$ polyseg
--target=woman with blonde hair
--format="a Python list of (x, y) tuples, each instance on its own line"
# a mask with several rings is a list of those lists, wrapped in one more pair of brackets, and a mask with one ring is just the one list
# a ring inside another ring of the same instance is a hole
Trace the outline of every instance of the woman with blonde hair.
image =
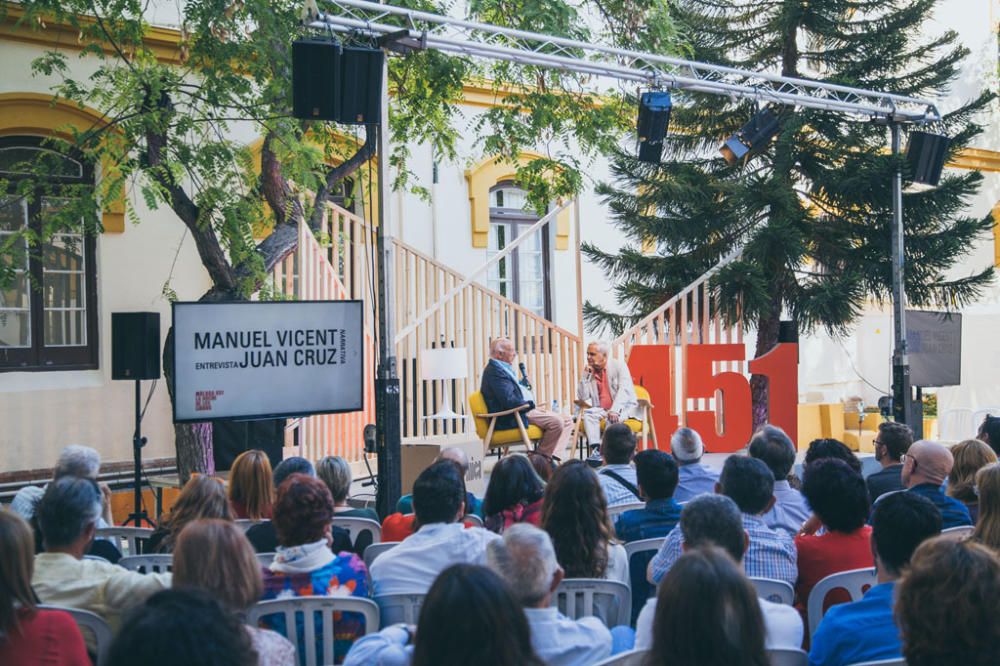
[(1000, 464), (994, 463), (984, 467), (977, 472), (975, 479), (975, 488), (978, 494), (978, 501), (979, 513), (972, 539), (989, 547), (1000, 553)]
[[(195, 587), (208, 592), (226, 608), (235, 614), (242, 615), (259, 600), (263, 592), (262, 570), (253, 548), (240, 528), (230, 521), (214, 519), (192, 521), (180, 533), (173, 554), (173, 584), (174, 588)], [(246, 625), (261, 666), (295, 666), (295, 648), (289, 640), (273, 631)]]
[(210, 518), (232, 521), (233, 517), (225, 490), (219, 478), (201, 475), (191, 478), (182, 490), (170, 512), (160, 523), (157, 529), (149, 539), (146, 548), (147, 552), (162, 553), (169, 553), (173, 551), (175, 543), (182, 529), (189, 523), (196, 520)]
[(38, 609), (38, 600), (31, 587), (34, 564), (34, 536), (28, 524), (12, 511), (0, 510), (0, 664), (44, 664), (56, 666), (89, 666), (90, 662), (80, 630), (70, 615), (64, 611)]
[(243, 452), (234, 460), (229, 476), (228, 494), (235, 519), (247, 519), (257, 521), (271, 518), (271, 512), (274, 496), (272, 469), (268, 457), (263, 451), (254, 449)]
[(977, 439), (969, 439), (961, 442), (952, 448), (954, 463), (948, 478), (946, 494), (964, 503), (969, 510), (973, 523), (977, 523), (978, 515), (979, 500), (975, 488), (976, 484), (975, 480), (978, 471), (987, 465), (998, 462), (997, 454), (987, 444)]

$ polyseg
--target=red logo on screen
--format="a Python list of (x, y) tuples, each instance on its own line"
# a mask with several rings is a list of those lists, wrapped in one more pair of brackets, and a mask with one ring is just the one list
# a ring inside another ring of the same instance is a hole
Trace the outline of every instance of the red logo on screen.
[(212, 404), (217, 397), (224, 394), (224, 390), (209, 390), (205, 391), (197, 391), (195, 394), (195, 411), (211, 411), (212, 407)]

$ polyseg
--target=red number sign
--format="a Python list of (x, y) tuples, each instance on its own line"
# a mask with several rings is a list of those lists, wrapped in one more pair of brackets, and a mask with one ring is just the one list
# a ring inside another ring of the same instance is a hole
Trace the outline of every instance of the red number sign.
[(660, 446), (669, 452), (669, 437), (678, 427), (679, 420), (674, 410), (672, 383), (672, 347), (665, 345), (636, 345), (631, 348), (628, 360), (628, 366), (634, 383), (645, 388), (649, 392), (653, 410), (653, 420), (657, 434), (664, 433), (664, 443)]

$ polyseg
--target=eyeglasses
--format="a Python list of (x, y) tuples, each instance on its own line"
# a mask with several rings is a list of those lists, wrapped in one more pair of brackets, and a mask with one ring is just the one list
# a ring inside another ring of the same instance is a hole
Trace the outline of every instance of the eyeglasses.
[(911, 460), (914, 467), (916, 467), (919, 461), (913, 455), (904, 453), (900, 457), (900, 462), (904, 464), (907, 460)]

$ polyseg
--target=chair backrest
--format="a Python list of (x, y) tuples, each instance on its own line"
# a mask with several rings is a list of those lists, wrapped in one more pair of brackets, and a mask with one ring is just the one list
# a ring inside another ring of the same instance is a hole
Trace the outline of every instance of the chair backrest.
[(63, 611), (71, 615), (84, 635), (88, 633), (93, 636), (97, 659), (96, 666), (104, 666), (107, 662), (108, 652), (114, 636), (111, 628), (105, 620), (98, 615), (89, 611), (68, 607), (44, 604), (38, 608)]
[(641, 503), (632, 503), (624, 504), (608, 507), (608, 515), (614, 523), (615, 518), (625, 511), (645, 508), (645, 504), (640, 502)]
[(801, 649), (791, 648), (771, 648), (767, 650), (770, 666), (808, 666), (808, 654)]
[(863, 568), (833, 574), (822, 579), (814, 586), (809, 595), (807, 605), (810, 638), (814, 634), (824, 613), (824, 600), (829, 592), (836, 589), (843, 589), (847, 591), (852, 601), (857, 601), (862, 598), (866, 589), (876, 584), (876, 573), (874, 568)]
[(333, 526), (339, 527), (348, 530), (352, 543), (356, 542), (360, 534), (367, 532), (371, 534), (371, 544), (381, 542), (381, 525), (375, 520), (369, 518), (357, 517), (339, 517), (335, 516), (332, 521)]
[(241, 530), (245, 532), (255, 525), (265, 522), (270, 522), (266, 519), (259, 520), (245, 519), (237, 519), (233, 521)]
[(624, 548), (629, 562), (634, 554), (641, 552), (651, 551), (655, 553), (660, 549), (665, 541), (666, 537), (657, 537), (655, 538), (645, 539), (629, 542), (624, 544)]
[(477, 434), (481, 439), (485, 439), (488, 431), (489, 420), (479, 416), (482, 414), (489, 413), (484, 397), (480, 391), (475, 391), (469, 395), (468, 400), (470, 408)]
[(118, 565), (130, 570), (142, 573), (163, 573), (172, 571), (172, 554), (150, 554), (144, 555), (127, 556), (120, 559)]
[(969, 537), (973, 534), (975, 527), (970, 525), (962, 525), (941, 530), (941, 535), (958, 539)]
[(646, 388), (640, 385), (636, 384), (634, 387), (635, 393), (638, 400), (645, 400), (651, 402), (650, 394)]
[[(377, 631), (379, 627), (379, 608), (372, 600), (354, 597), (301, 596), (259, 602), (247, 612), (247, 623), (257, 627), (261, 618), (273, 615), (282, 615), (284, 619), (285, 635), (295, 646), (298, 663), (307, 666), (317, 666), (334, 663), (334, 652), (335, 618), (339, 618), (342, 613), (358, 613), (364, 616), (365, 634)], [(320, 618), (321, 636), (316, 635), (316, 616), (318, 612)], [(317, 660), (316, 642), (321, 640), (322, 652), (321, 658)], [(303, 628), (303, 642), (298, 644), (298, 626)], [(296, 614), (302, 614), (302, 621), (297, 623)]]
[(850, 664), (847, 666), (906, 666), (905, 658), (899, 657), (901, 658), (895, 658), (883, 660), (860, 662)]
[(750, 580), (753, 584), (756, 590), (757, 596), (771, 602), (792, 605), (794, 602), (794, 589), (791, 584), (785, 581), (765, 578), (750, 577)]
[(256, 556), (261, 566), (269, 569), (276, 555), (276, 552), (266, 552), (264, 553), (256, 553)]
[(479, 527), (484, 527), (484, 522), (482, 518), (475, 514), (466, 514), (463, 518), (463, 523), (474, 526)]
[(648, 650), (639, 649), (623, 652), (596, 663), (594, 666), (643, 666)]
[(142, 554), (144, 542), (151, 537), (154, 531), (154, 529), (133, 527), (109, 527), (96, 529), (96, 538), (109, 538), (122, 554), (129, 556)]
[(426, 595), (422, 594), (385, 594), (375, 596), (374, 601), (378, 605), (380, 613), (380, 622), (382, 626), (389, 626), (394, 624), (403, 623), (410, 625), (417, 625), (420, 609)]
[(370, 570), (371, 565), (379, 555), (389, 550), (399, 544), (401, 542), (382, 542), (378, 543), (374, 543), (367, 547), (364, 552), (363, 557), (367, 568)]
[(557, 607), (561, 613), (572, 619), (577, 619), (588, 616), (597, 616), (609, 627), (630, 624), (631, 604), (631, 592), (629, 586), (618, 581), (585, 578), (563, 579), (552, 598), (552, 606)]

